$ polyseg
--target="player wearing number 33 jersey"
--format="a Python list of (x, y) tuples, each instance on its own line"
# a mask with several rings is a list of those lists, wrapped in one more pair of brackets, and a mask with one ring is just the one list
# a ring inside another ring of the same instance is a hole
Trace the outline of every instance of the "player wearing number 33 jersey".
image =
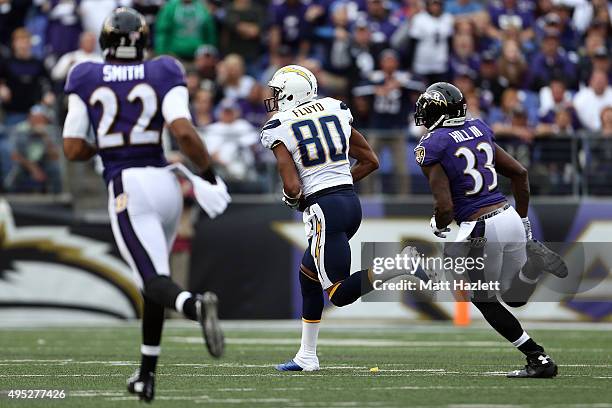
[[(470, 299), (494, 329), (525, 354), (527, 361), (525, 368), (507, 374), (512, 378), (555, 377), (558, 366), (524, 330), (519, 322), (498, 299), (513, 307), (524, 306), (535, 287), (543, 268), (533, 266), (544, 264), (533, 260), (544, 254), (553, 262), (555, 256), (544, 247), (539, 245), (537, 254), (527, 250), (535, 245), (532, 239), (530, 223), (527, 217), (529, 200), (529, 183), (526, 169), (495, 143), (493, 131), (479, 119), (470, 120), (466, 118), (467, 107), (463, 94), (455, 85), (443, 82), (431, 85), (416, 101), (415, 124), (425, 126), (429, 131), (415, 149), (415, 158), (429, 182), (434, 199), (434, 214), (430, 223), (433, 233), (440, 238), (445, 238), (453, 218), (460, 226), (454, 242), (445, 244), (445, 254), (459, 257), (484, 259), (484, 270), (476, 268), (463, 274), (459, 279), (475, 282), (480, 280), (498, 282), (500, 291), (471, 291)], [(498, 173), (510, 179), (516, 207), (511, 207), (498, 189)]]

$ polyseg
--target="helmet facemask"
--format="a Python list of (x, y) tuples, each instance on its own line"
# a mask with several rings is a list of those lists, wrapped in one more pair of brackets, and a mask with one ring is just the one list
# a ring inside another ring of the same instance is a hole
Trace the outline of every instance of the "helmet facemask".
[(283, 95), (282, 98), (280, 95), (282, 91), (283, 90), (277, 87), (271, 86), (270, 87), (272, 90), (273, 96), (269, 98), (264, 99), (264, 104), (267, 112), (271, 112), (278, 111), (279, 109), (279, 100), (281, 100), (285, 98), (287, 96)]

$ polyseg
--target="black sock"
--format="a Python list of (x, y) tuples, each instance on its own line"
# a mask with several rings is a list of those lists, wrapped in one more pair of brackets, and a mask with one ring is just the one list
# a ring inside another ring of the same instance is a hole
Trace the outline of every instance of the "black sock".
[(480, 311), (486, 320), (496, 331), (510, 342), (514, 342), (522, 336), (524, 331), (516, 317), (509, 312), (503, 305), (496, 300), (492, 299), (480, 301), (473, 301), (473, 303)]
[(522, 353), (526, 355), (531, 354), (537, 352), (544, 352), (544, 348), (538, 344), (532, 339), (531, 338), (526, 341), (526, 342), (519, 346), (518, 347), (518, 348)]
[(196, 321), (197, 319), (196, 298), (195, 296), (192, 296), (186, 300), (185, 301), (183, 305), (183, 313), (185, 317), (191, 320)]
[(141, 354), (140, 377), (143, 378), (147, 378), (151, 373), (155, 373), (158, 357), (157, 355), (153, 356), (154, 355), (147, 355)]
[(142, 334), (141, 361), (141, 365), (140, 369), (141, 377), (146, 376), (155, 371), (158, 357), (164, 320), (164, 307), (151, 299), (145, 295), (144, 298), (144, 306), (142, 322)]

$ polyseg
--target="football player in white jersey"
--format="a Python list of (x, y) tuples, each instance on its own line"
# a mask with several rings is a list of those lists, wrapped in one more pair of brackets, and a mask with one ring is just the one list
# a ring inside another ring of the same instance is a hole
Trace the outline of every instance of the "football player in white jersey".
[[(265, 101), (268, 112), (278, 111), (263, 127), (261, 134), (262, 144), (273, 151), (278, 163), (278, 170), (283, 182), (283, 202), (292, 208), (302, 211), (309, 245), (303, 256), (299, 277), (303, 299), (301, 347), (293, 359), (276, 367), (280, 371), (312, 371), (320, 369), (316, 349), (320, 321), (324, 305), (323, 290), (334, 305), (341, 307), (352, 303), (364, 294), (373, 290), (369, 271), (365, 270), (350, 274), (351, 257), (349, 241), (359, 227), (362, 215), (360, 202), (353, 188), (353, 183), (362, 179), (378, 168), (378, 159), (362, 134), (351, 127), (352, 116), (347, 104), (332, 98), (317, 99), (317, 80), (309, 70), (297, 65), (291, 65), (279, 69), (268, 84), (273, 92), (273, 96)], [(349, 161), (349, 157), (356, 159), (352, 167)]]

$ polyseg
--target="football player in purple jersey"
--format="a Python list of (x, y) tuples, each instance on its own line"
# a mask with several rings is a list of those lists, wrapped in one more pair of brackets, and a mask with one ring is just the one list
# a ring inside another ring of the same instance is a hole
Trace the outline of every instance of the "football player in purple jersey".
[[(165, 159), (161, 143), (161, 135), (164, 124), (168, 126), (182, 151), (199, 170), (201, 179), (191, 174), (195, 189), (198, 184), (208, 214), (213, 217), (223, 212), (229, 200), (225, 185), (213, 172), (209, 155), (192, 124), (188, 106), (188, 93), (181, 64), (173, 58), (165, 56), (145, 61), (144, 56), (149, 30), (143, 16), (130, 8), (118, 8), (105, 20), (100, 37), (100, 44), (105, 56), (105, 62), (84, 62), (75, 66), (68, 75), (65, 91), (68, 96), (68, 111), (63, 131), (65, 156), (70, 160), (85, 161), (99, 154), (104, 165), (103, 176), (108, 187), (109, 197), (108, 207), (113, 233), (120, 252), (133, 271), (134, 278), (144, 297), (140, 369), (128, 381), (128, 390), (147, 402), (153, 400), (155, 370), (159, 353), (165, 308), (175, 309), (189, 319), (199, 322), (210, 354), (219, 358), (224, 351), (224, 338), (217, 319), (217, 299), (214, 293), (193, 294), (180, 288), (170, 277), (169, 256), (176, 235), (183, 200), (177, 179)], [(95, 145), (87, 141), (90, 125), (94, 129)]]
[[(526, 168), (496, 144), (492, 130), (480, 119), (466, 119), (467, 106), (463, 94), (452, 84), (441, 82), (429, 86), (416, 102), (415, 124), (425, 126), (428, 130), (415, 149), (416, 160), (429, 182), (434, 200), (434, 215), (431, 220), (432, 233), (441, 238), (445, 238), (454, 219), (460, 227), (455, 243), (466, 242), (470, 256), (485, 256), (485, 277), (500, 283), (500, 294), (505, 303), (512, 307), (524, 306), (542, 272), (549, 272), (562, 277), (563, 272), (540, 267), (542, 258), (551, 264), (560, 261), (559, 256), (532, 239), (531, 228), (528, 217), (529, 183)], [(557, 365), (533, 339), (524, 331), (519, 322), (497, 299), (497, 294), (489, 291), (474, 291), (470, 299), (491, 326), (516, 347), (526, 356), (527, 364), (524, 369), (509, 372), (507, 376), (512, 378), (555, 377), (558, 370)], [(498, 187), (498, 173), (510, 179), (516, 206), (510, 206)], [(524, 298), (508, 297), (508, 293), (517, 293), (517, 287)], [(471, 281), (479, 279), (475, 274), (467, 276)]]

